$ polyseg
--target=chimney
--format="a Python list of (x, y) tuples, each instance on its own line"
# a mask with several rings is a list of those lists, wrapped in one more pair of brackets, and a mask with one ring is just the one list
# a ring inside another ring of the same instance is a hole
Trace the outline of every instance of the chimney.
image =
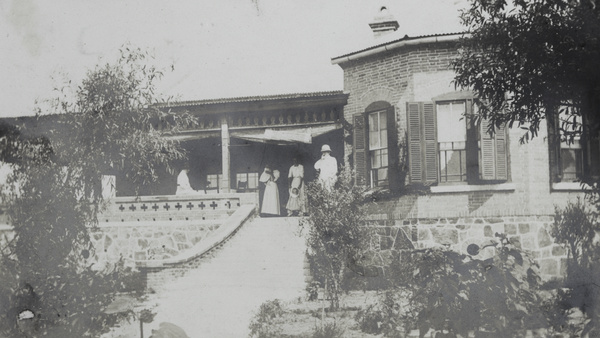
[(386, 6), (381, 6), (377, 14), (369, 25), (373, 32), (375, 39), (395, 31), (399, 28), (399, 23), (389, 11)]

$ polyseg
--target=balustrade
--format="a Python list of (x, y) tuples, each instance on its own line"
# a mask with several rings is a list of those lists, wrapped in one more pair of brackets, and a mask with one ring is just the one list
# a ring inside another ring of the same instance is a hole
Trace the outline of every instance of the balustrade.
[(175, 220), (208, 220), (225, 218), (232, 214), (241, 204), (256, 204), (257, 197), (255, 193), (250, 193), (238, 194), (232, 193), (230, 194), (192, 195), (154, 196), (124, 197), (118, 197), (111, 200), (108, 207), (99, 217), (100, 222), (174, 221)]

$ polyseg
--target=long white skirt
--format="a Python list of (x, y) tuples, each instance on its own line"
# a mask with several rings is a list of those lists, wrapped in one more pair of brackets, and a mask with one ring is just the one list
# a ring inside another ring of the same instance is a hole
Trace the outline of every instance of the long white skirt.
[(280, 210), (279, 193), (278, 188), (276, 183), (270, 180), (266, 185), (263, 197), (263, 201), (262, 206), (261, 213), (265, 214), (280, 215)]

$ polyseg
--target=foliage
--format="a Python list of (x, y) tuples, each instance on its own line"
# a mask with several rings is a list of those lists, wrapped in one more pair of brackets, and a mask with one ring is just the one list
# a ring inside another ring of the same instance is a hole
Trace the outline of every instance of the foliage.
[(380, 300), (377, 304), (371, 305), (364, 309), (357, 312), (355, 319), (361, 331), (372, 334), (378, 335), (383, 333), (387, 337), (401, 337), (405, 336), (404, 332), (399, 326), (397, 320), (400, 315), (400, 310), (402, 307), (402, 303), (406, 294), (402, 294), (401, 290), (388, 290), (383, 293)]
[[(511, 245), (505, 235), (495, 234), (501, 239), (494, 256), (488, 259), (482, 260), (441, 248), (430, 248), (409, 251), (397, 256), (392, 264), (397, 265), (390, 270), (396, 272), (391, 278), (395, 288), (385, 295), (378, 305), (362, 316), (361, 326), (369, 330), (375, 330), (375, 325), (387, 336), (400, 336), (417, 328), (422, 338), (431, 328), (443, 335), (461, 335), (465, 338), (470, 331), (490, 331), (496, 336), (509, 337), (522, 336), (528, 328), (545, 327), (545, 318), (539, 311), (542, 304), (539, 276), (534, 262)], [(377, 320), (377, 324), (365, 322), (370, 319)]]
[(330, 322), (325, 322), (320, 325), (316, 326), (312, 338), (343, 338), (345, 331), (344, 327), (340, 325), (335, 320)]
[[(591, 212), (579, 198), (576, 202), (569, 202), (564, 209), (557, 208), (555, 212), (555, 219), (551, 233), (557, 243), (565, 245), (568, 249), (567, 274), (564, 283), (565, 290), (560, 292), (557, 301), (561, 305), (557, 307), (563, 317), (573, 308), (579, 308), (586, 316), (588, 321), (580, 333), (582, 336), (588, 333), (592, 336), (600, 334), (600, 287), (600, 268), (596, 265), (600, 258), (600, 245), (596, 239), (597, 234), (600, 230), (596, 212)], [(554, 322), (555, 326), (564, 326), (569, 323)]]
[(320, 283), (316, 281), (313, 281), (308, 284), (307, 285), (305, 289), (307, 293), (309, 302), (310, 301), (316, 301), (318, 298), (318, 292), (320, 287)]
[(370, 230), (364, 226), (365, 209), (363, 204), (365, 188), (354, 184), (351, 171), (345, 167), (340, 174), (336, 183), (332, 189), (327, 189), (318, 182), (312, 182), (307, 185), (308, 206), (310, 212), (309, 216), (301, 221), (301, 226), (308, 231), (307, 244), (315, 280), (325, 287), (328, 293), (331, 309), (339, 309), (339, 297), (343, 290), (343, 280), (345, 269), (357, 267), (360, 263), (361, 255), (368, 243)]
[(275, 322), (276, 319), (282, 317), (284, 313), (280, 300), (276, 299), (261, 304), (258, 312), (251, 321), (249, 326), (250, 332), (250, 337), (265, 338), (274, 337), (278, 337), (280, 333), (280, 329), (276, 327)]
[(510, 126), (516, 123), (526, 131), (523, 140), (536, 136), (542, 120), (556, 114), (561, 106), (569, 118), (564, 122), (578, 128), (562, 128), (565, 132), (572, 130), (571, 139), (582, 132), (581, 125), (582, 118), (590, 131), (598, 131), (600, 124), (600, 44), (600, 7), (595, 0), (556, 0), (552, 1), (538, 0), (531, 1), (517, 0), (470, 0), (470, 7), (460, 15), (471, 36), (463, 39), (459, 58), (452, 63), (456, 73), (455, 84), (460, 87), (472, 89), (481, 100), (479, 111), (481, 116), (491, 118), (492, 128), (506, 122)]
[[(103, 205), (100, 178), (102, 174), (121, 172), (132, 181), (141, 184), (148, 183), (157, 177), (157, 171), (168, 167), (171, 162), (184, 157), (176, 142), (165, 139), (155, 127), (159, 124), (166, 131), (176, 129), (190, 122), (189, 117), (180, 118), (152, 107), (158, 98), (154, 91), (154, 83), (163, 74), (154, 67), (146, 65), (149, 54), (126, 47), (116, 62), (96, 67), (76, 89), (74, 102), (61, 95), (53, 101), (56, 111), (64, 114), (52, 116), (52, 126), (44, 131), (47, 137), (30, 136), (27, 129), (17, 130), (8, 128), (9, 132), (0, 135), (0, 142), (10, 146), (10, 151), (2, 153), (2, 160), (11, 162), (13, 171), (1, 195), (15, 235), (0, 261), (0, 271), (7, 271), (7, 283), (0, 290), (4, 301), (1, 314), (3, 335), (17, 336), (16, 316), (25, 306), (35, 314), (35, 327), (32, 336), (69, 337), (83, 337), (96, 336), (107, 329), (112, 320), (102, 312), (112, 300), (116, 292), (124, 287), (119, 281), (131, 273), (118, 264), (106, 267), (95, 267), (88, 260), (94, 254), (88, 231), (89, 227), (97, 224), (97, 215)], [(48, 121), (47, 116), (37, 116), (38, 121)]]

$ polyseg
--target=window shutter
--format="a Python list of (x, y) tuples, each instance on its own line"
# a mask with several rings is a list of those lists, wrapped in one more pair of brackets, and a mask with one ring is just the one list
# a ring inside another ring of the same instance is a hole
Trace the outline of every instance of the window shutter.
[(586, 158), (585, 173), (586, 178), (592, 178), (597, 179), (600, 175), (600, 138), (597, 136), (590, 135), (586, 144), (587, 148), (586, 154), (587, 160)]
[(395, 110), (394, 106), (390, 106), (386, 111), (388, 143), (388, 177), (390, 189), (392, 191), (397, 191), (402, 183), (399, 176), (399, 165), (398, 132), (397, 128)]
[(495, 139), (496, 147), (496, 180), (508, 180), (508, 166), (507, 145), (507, 141), (505, 124), (500, 125), (502, 126), (497, 127), (494, 135)]
[(362, 184), (366, 184), (367, 170), (367, 150), (368, 152), (367, 146), (366, 131), (365, 114), (356, 114), (353, 118), (353, 132), (354, 136), (353, 140), (354, 144), (354, 163), (356, 174), (356, 180)]
[(488, 131), (491, 121), (487, 119), (482, 119), (480, 123), (481, 157), (480, 161), (481, 171), (481, 180), (508, 180), (508, 175), (507, 142), (505, 126), (496, 127), (494, 135), (490, 135)]
[(419, 103), (407, 103), (408, 125), (408, 139), (409, 174), (411, 183), (424, 183), (423, 176), (423, 170), (421, 156), (422, 151), (421, 138), (421, 120), (420, 107)]
[(562, 170), (560, 149), (561, 145), (560, 134), (558, 127), (558, 114), (552, 115), (547, 119), (548, 135), (549, 155), (550, 177), (551, 182), (560, 182), (562, 177)]
[(430, 184), (436, 182), (438, 177), (437, 152), (437, 132), (435, 111), (432, 103), (407, 103), (408, 120), (409, 154), (409, 171), (411, 183), (421, 183)]
[(425, 171), (426, 183), (433, 183), (438, 181), (438, 168), (437, 161), (438, 157), (437, 150), (437, 132), (436, 117), (433, 103), (423, 103), (424, 131), (424, 147)]

